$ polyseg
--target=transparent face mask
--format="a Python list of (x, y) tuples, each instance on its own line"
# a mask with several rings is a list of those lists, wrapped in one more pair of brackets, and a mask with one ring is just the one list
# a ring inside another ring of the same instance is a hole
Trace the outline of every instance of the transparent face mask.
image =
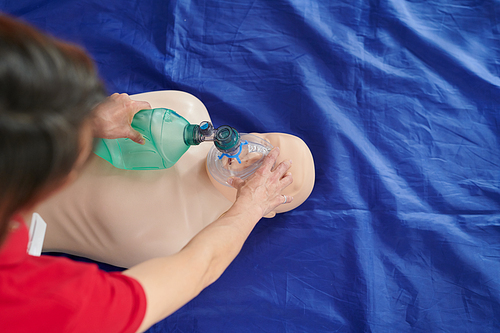
[(270, 152), (273, 147), (269, 142), (254, 135), (248, 134), (240, 133), (240, 137), (241, 141), (239, 149), (231, 155), (223, 153), (214, 146), (210, 149), (207, 158), (207, 168), (213, 178), (223, 185), (230, 187), (226, 180), (232, 177), (238, 177), (242, 179), (246, 179), (256, 171), (262, 164), (264, 157)]

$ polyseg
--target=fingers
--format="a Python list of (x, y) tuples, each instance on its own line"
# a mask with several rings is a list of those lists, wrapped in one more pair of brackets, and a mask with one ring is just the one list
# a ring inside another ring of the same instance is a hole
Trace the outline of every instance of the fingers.
[[(282, 190), (289, 186), (293, 181), (292, 173), (288, 171), (290, 168), (292, 164), (292, 160), (288, 160), (280, 163), (276, 168), (274, 172), (280, 177), (280, 182), (281, 188)], [(279, 203), (282, 204), (288, 204), (292, 202), (294, 197), (281, 194), (281, 199), (283, 200)]]
[(288, 172), (280, 179), (280, 183), (281, 183), (283, 188), (285, 188), (291, 184), (293, 183), (293, 177), (291, 173), (289, 172)]
[(129, 138), (133, 141), (139, 144), (143, 145), (145, 144), (145, 140), (143, 136), (137, 131), (131, 128), (130, 127), (130, 131), (128, 137)]
[(279, 149), (279, 147), (274, 147), (264, 159), (261, 168), (267, 171), (267, 170), (271, 170), (275, 163), (280, 152)]
[[(293, 182), (293, 178), (291, 173), (290, 172), (286, 172), (283, 176), (280, 181), (282, 188), (283, 190)], [(281, 204), (288, 204), (292, 202), (293, 201), (293, 197), (282, 194), (283, 202), (282, 200)]]
[[(287, 160), (280, 163), (277, 167), (272, 170), (271, 169), (275, 164), (276, 160), (279, 155), (279, 147), (274, 147), (265, 158), (262, 164), (256, 172), (258, 174), (258, 178), (265, 181), (276, 184), (282, 189), (283, 189), (289, 185), (293, 182), (292, 174), (288, 171), (292, 164), (292, 160)], [(238, 189), (246, 182), (238, 177), (233, 177), (227, 180), (228, 184)]]
[(227, 183), (236, 189), (238, 189), (242, 187), (244, 185), (245, 181), (240, 178), (236, 177), (232, 177), (227, 180)]
[(94, 134), (97, 137), (108, 139), (124, 138), (128, 138), (139, 144), (144, 144), (145, 141), (141, 134), (130, 126), (136, 113), (145, 109), (151, 109), (150, 103), (143, 101), (133, 101), (127, 93), (114, 93), (94, 108), (92, 112), (92, 123)]
[(292, 160), (281, 161), (273, 170), (280, 152), (279, 148), (276, 147), (271, 150), (264, 160), (261, 166), (257, 169), (253, 175), (244, 180), (237, 177), (228, 178), (227, 183), (238, 191), (237, 196), (237, 200), (244, 200), (241, 202), (252, 202), (253, 205), (262, 209), (263, 216), (271, 212), (277, 207), (282, 204), (290, 204), (294, 197), (282, 194), (283, 190), (293, 182), (292, 174), (289, 171), (292, 165)]
[(117, 99), (121, 99), (124, 104), (128, 104), (131, 105), (131, 108), (134, 113), (134, 114), (141, 110), (147, 109), (151, 109), (152, 108), (149, 102), (145, 101), (140, 101), (132, 100), (128, 94), (126, 93), (115, 93), (111, 95), (112, 98)]
[(141, 110), (149, 109), (153, 109), (152, 108), (149, 102), (143, 101), (134, 101), (134, 102), (136, 106), (137, 112)]
[(282, 195), (283, 202), (281, 202), (281, 204), (285, 204), (289, 203), (288, 204), (292, 202), (293, 201), (293, 197), (291, 196)]
[(279, 175), (279, 179), (281, 179), (286, 175), (292, 164), (292, 162), (291, 160), (287, 160), (282, 162), (275, 168), (274, 172), (278, 174)]
[(282, 161), (273, 171), (273, 168), (280, 153), (279, 147), (274, 147), (265, 158), (260, 168), (259, 167), (260, 171), (265, 173), (270, 171), (278, 175), (279, 179), (281, 179), (289, 169), (292, 164), (292, 160)]

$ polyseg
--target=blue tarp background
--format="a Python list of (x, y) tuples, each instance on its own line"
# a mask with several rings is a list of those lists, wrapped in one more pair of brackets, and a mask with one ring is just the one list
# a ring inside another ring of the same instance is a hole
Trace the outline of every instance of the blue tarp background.
[(58, 37), (84, 45), (95, 60), (110, 92), (136, 93), (174, 88), (192, 93), (205, 103), (215, 125), (229, 124), (244, 132), (284, 132), (299, 136), (309, 145), (316, 162), (316, 186), (309, 200), (296, 210), (259, 223), (237, 258), (219, 280), (170, 317), (150, 329), (154, 332), (500, 332), (500, 77), (500, 3), (496, 1), (464, 0), (408, 1), (328, 0), (178, 0), (0, 0), (0, 10), (18, 16)]

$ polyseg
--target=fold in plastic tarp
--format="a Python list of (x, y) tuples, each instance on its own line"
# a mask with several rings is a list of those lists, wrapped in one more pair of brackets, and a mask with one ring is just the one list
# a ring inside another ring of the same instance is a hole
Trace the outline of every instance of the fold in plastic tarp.
[(487, 332), (500, 331), (500, 144), (500, 64), (500, 5), (494, 1), (386, 1), (256, 0), (252, 1), (76, 0), (0, 0), (0, 10), (16, 15), (59, 37), (84, 45), (94, 58), (110, 92), (136, 93), (167, 89), (185, 90), (203, 100), (216, 124), (229, 124), (244, 132), (286, 132), (301, 137), (311, 148), (316, 164), (316, 186), (309, 200), (296, 210), (259, 223), (237, 258), (220, 279), (181, 309), (152, 328), (150, 332)]

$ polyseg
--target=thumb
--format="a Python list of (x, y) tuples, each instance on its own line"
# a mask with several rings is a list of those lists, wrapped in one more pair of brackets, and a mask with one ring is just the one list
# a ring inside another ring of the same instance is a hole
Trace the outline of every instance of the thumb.
[(232, 177), (227, 180), (227, 183), (233, 187), (233, 188), (238, 189), (244, 184), (244, 180), (240, 179), (242, 178), (234, 177)]
[(131, 128), (130, 129), (129, 133), (128, 138), (137, 143), (142, 145), (145, 144), (145, 140), (143, 136), (137, 131)]

